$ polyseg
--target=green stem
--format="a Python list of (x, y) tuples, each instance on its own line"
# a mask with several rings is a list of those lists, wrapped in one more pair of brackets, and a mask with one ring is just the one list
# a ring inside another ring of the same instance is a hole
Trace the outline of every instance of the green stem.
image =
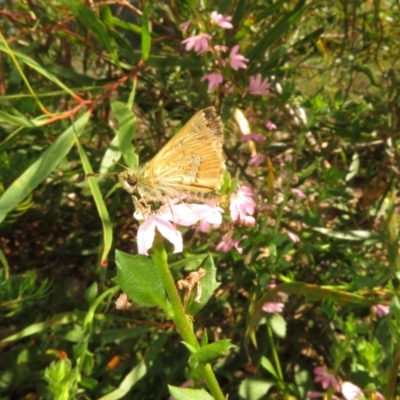
[[(192, 346), (196, 349), (200, 349), (200, 345), (194, 333), (192, 319), (188, 316), (186, 314), (170, 270), (167, 261), (167, 253), (166, 253), (162, 237), (156, 231), (156, 236), (152, 248), (151, 256), (154, 263), (160, 272), (164, 287), (166, 291), (173, 310), (173, 315), (171, 316), (176, 326), (179, 333), (182, 337), (184, 341)], [(212, 369), (210, 364), (200, 365), (198, 368), (204, 378), (211, 393), (216, 400), (224, 400), (225, 398)]]

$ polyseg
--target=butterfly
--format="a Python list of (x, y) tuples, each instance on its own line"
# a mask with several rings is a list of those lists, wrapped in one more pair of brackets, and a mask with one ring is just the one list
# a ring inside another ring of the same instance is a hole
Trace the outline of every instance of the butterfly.
[(119, 180), (123, 188), (133, 195), (137, 193), (146, 206), (148, 201), (159, 201), (163, 203), (170, 199), (180, 198), (184, 197), (193, 200), (207, 201), (206, 200), (218, 199), (225, 168), (225, 161), (222, 153), (223, 141), (223, 130), (221, 120), (217, 114), (215, 108), (211, 106), (197, 112), (169, 142), (146, 164), (136, 169), (129, 168), (118, 174)]

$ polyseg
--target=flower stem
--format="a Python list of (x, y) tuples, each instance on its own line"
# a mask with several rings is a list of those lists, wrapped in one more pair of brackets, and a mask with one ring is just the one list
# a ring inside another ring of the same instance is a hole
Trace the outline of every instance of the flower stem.
[[(160, 272), (164, 287), (166, 291), (173, 310), (172, 318), (176, 326), (179, 333), (182, 337), (184, 341), (192, 346), (196, 349), (200, 349), (200, 345), (193, 330), (193, 322), (190, 316), (186, 315), (185, 310), (182, 303), (173, 278), (167, 262), (167, 254), (164, 245), (163, 240), (157, 231), (152, 249), (151, 256), (154, 263)], [(216, 400), (224, 400), (225, 398), (219, 385), (210, 364), (200, 365), (197, 367), (204, 378), (211, 393)]]

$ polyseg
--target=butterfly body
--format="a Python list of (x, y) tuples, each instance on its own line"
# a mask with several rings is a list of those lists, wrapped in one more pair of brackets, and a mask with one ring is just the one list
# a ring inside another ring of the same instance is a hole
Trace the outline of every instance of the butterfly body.
[(166, 198), (180, 198), (185, 196), (193, 200), (204, 200), (217, 198), (225, 169), (225, 162), (222, 154), (223, 136), (223, 131), (220, 119), (216, 112), (214, 107), (209, 107), (196, 113), (184, 126), (147, 164), (135, 170), (129, 168), (119, 174), (120, 183), (131, 194), (138, 193), (143, 201), (159, 201), (164, 202)]

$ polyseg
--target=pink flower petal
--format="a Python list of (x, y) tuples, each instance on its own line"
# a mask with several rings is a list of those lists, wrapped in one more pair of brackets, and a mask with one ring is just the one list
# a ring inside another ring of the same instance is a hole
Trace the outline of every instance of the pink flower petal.
[(356, 400), (360, 397), (365, 395), (364, 394), (361, 389), (357, 386), (350, 382), (346, 381), (347, 382), (343, 382), (341, 389), (342, 393), (346, 400)]

